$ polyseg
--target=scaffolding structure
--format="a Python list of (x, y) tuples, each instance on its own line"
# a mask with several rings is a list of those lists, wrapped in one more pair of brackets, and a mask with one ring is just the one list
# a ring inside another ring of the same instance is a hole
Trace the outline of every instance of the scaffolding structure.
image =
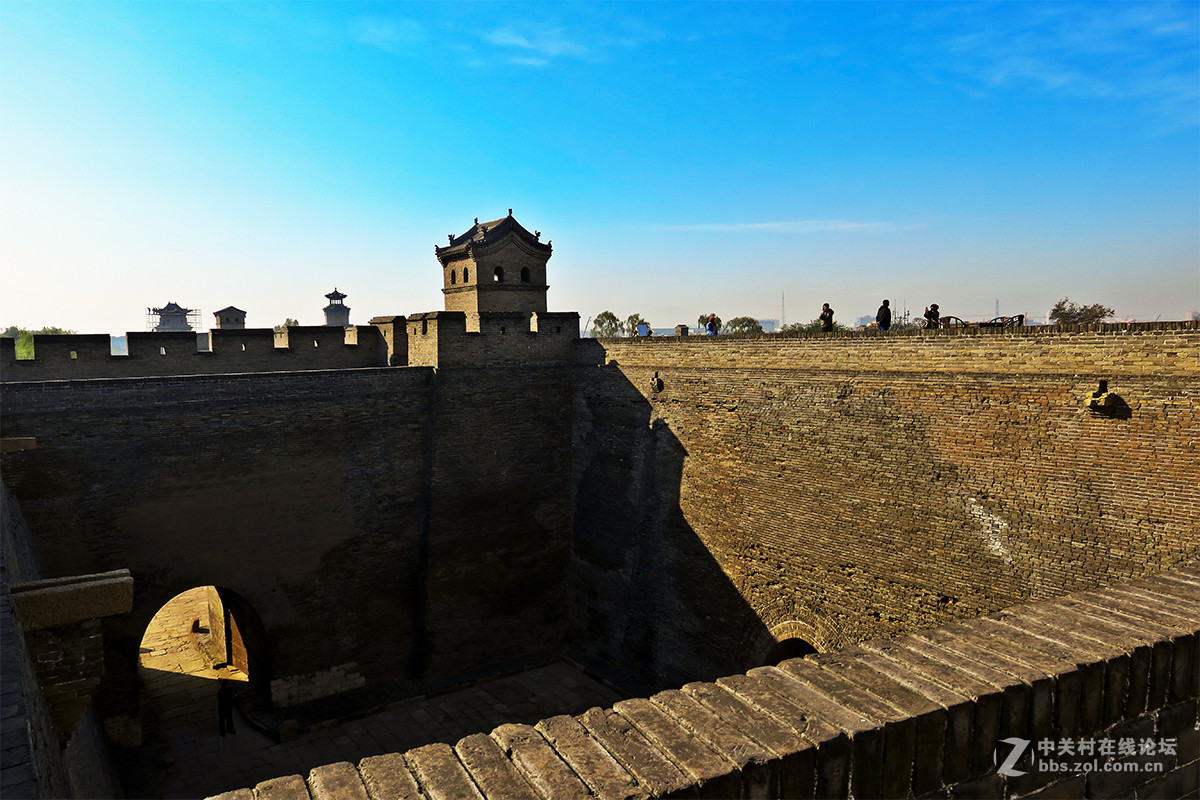
[(190, 309), (184, 308), (172, 301), (160, 308), (146, 308), (146, 330), (158, 332), (173, 331), (195, 331), (200, 329), (202, 324), (202, 317), (200, 309)]

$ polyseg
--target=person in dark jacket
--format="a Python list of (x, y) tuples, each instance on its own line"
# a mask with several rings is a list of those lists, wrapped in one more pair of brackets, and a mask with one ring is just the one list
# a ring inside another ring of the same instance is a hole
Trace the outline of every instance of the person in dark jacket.
[(233, 690), (231, 682), (226, 679), (220, 679), (217, 695), (219, 730), (221, 736), (225, 736), (227, 732), (232, 734), (236, 733), (233, 726)]
[(925, 309), (924, 316), (926, 320), (925, 328), (938, 328), (940, 323), (940, 313), (938, 304), (934, 303)]
[(884, 299), (877, 312), (876, 322), (879, 329), (885, 331), (890, 329), (891, 323), (891, 312), (889, 300)]
[(828, 303), (824, 303), (819, 318), (822, 332), (830, 332), (834, 330), (834, 312)]

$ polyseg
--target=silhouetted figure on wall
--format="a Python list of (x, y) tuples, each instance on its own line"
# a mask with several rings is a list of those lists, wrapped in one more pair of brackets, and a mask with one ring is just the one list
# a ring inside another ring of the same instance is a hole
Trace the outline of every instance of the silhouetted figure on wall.
[(889, 300), (884, 299), (877, 312), (876, 321), (879, 329), (885, 331), (890, 329), (892, 317)]
[(931, 328), (935, 329), (939, 327), (940, 321), (940, 313), (938, 304), (934, 303), (925, 309), (924, 316), (926, 320), (925, 328)]
[(233, 689), (230, 681), (221, 678), (217, 694), (219, 730), (221, 736), (225, 736), (227, 732), (231, 734), (236, 734), (233, 725)]
[(822, 332), (830, 332), (834, 330), (834, 312), (828, 303), (824, 303), (819, 318)]

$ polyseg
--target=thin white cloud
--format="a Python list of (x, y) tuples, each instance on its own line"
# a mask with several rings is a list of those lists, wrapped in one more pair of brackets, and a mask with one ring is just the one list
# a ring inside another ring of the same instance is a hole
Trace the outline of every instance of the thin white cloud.
[[(993, 5), (956, 4), (916, 26), (921, 31), (934, 34), (934, 44), (949, 60), (942, 66), (965, 79), (978, 90), (1022, 90), (1138, 104), (1153, 111), (1168, 128), (1179, 129), (1196, 126), (1200, 86), (1195, 69), (1200, 31), (1193, 4), (1154, 3), (1046, 4), (1013, 4)], [(953, 27), (957, 33), (939, 37), (937, 30)]]
[(425, 28), (416, 20), (405, 18), (366, 17), (355, 20), (352, 24), (352, 33), (357, 41), (391, 52), (399, 52), (411, 49), (420, 44), (427, 38)]
[(861, 233), (877, 234), (916, 230), (927, 227), (923, 224), (906, 224), (878, 221), (832, 220), (809, 220), (739, 223), (711, 223), (655, 226), (657, 230), (672, 231), (747, 232), (759, 232), (789, 234), (798, 234), (818, 232)]
[(588, 48), (581, 44), (568, 38), (561, 28), (555, 27), (532, 28), (527, 35), (517, 32), (511, 28), (505, 27), (488, 33), (483, 36), (484, 41), (496, 46), (514, 48), (521, 50), (531, 51), (541, 58), (548, 59), (564, 55), (579, 56), (588, 53)]

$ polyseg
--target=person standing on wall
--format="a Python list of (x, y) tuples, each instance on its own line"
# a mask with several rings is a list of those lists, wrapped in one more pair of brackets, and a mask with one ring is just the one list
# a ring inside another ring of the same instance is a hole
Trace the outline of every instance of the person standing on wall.
[(889, 330), (891, 325), (891, 313), (889, 300), (884, 299), (877, 312), (876, 321), (878, 328), (883, 331)]
[(935, 303), (926, 308), (924, 314), (926, 321), (925, 327), (935, 329), (939, 327), (940, 321), (939, 305)]
[(706, 329), (707, 335), (717, 335), (718, 331), (716, 323), (715, 315), (710, 315), (706, 324)]
[(834, 312), (828, 303), (824, 303), (819, 318), (822, 332), (830, 332), (834, 330)]

